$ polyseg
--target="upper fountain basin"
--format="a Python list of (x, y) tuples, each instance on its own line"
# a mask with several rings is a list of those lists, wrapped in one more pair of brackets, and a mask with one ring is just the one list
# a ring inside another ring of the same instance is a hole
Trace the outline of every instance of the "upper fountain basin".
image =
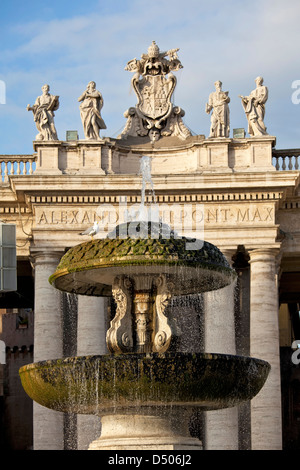
[(121, 235), (129, 232), (128, 228), (132, 223), (117, 226), (114, 232), (104, 239), (97, 239), (86, 242), (73, 247), (64, 255), (55, 272), (49, 280), (58, 290), (84, 295), (103, 296), (111, 296), (111, 287), (116, 276), (123, 275), (157, 275), (164, 273), (172, 280), (176, 287), (176, 295), (185, 295), (218, 289), (229, 285), (235, 277), (235, 273), (220, 250), (210, 243), (185, 237), (178, 237), (163, 224), (158, 224), (137, 222), (133, 233), (128, 236)]

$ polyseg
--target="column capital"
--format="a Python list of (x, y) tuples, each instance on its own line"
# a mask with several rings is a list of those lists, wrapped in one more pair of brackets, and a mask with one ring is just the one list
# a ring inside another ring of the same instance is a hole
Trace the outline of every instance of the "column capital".
[(65, 252), (62, 248), (46, 248), (39, 247), (35, 248), (31, 248), (30, 251), (30, 260), (31, 264), (35, 266), (36, 265), (41, 263), (44, 264), (51, 264), (55, 263), (58, 264), (58, 263)]
[(225, 257), (229, 264), (230, 264), (231, 268), (234, 262), (232, 258), (235, 253), (236, 253), (236, 249), (223, 249), (221, 248), (220, 250)]
[(279, 248), (274, 248), (262, 247), (264, 248), (250, 249), (248, 250), (249, 258), (250, 256), (249, 262), (250, 264), (257, 261), (268, 261), (272, 259), (276, 260), (277, 256), (281, 253)]

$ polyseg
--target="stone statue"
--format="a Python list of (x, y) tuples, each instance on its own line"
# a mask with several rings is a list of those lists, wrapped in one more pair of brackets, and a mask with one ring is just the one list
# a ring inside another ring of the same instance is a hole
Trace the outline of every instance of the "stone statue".
[(96, 90), (96, 83), (92, 81), (88, 83), (86, 90), (78, 99), (79, 102), (81, 102), (80, 107), (80, 114), (84, 130), (85, 138), (92, 140), (99, 140), (100, 129), (106, 129), (106, 126), (101, 116), (101, 110), (103, 106), (103, 98), (100, 92)]
[(249, 96), (243, 96), (239, 95), (242, 101), (242, 105), (245, 111), (246, 116), (248, 121), (248, 132), (250, 136), (257, 136), (268, 135), (266, 131), (266, 127), (264, 123), (265, 109), (265, 104), (268, 98), (268, 88), (263, 85), (263, 78), (258, 76), (255, 80), (256, 88), (251, 92)]
[(229, 137), (230, 129), (230, 115), (228, 103), (231, 102), (227, 92), (222, 91), (222, 81), (216, 81), (214, 85), (215, 85), (216, 91), (211, 93), (209, 96), (208, 103), (206, 103), (206, 113), (209, 114), (212, 110), (211, 120), (210, 137)]
[(58, 140), (56, 129), (54, 123), (54, 113), (59, 107), (59, 96), (52, 95), (49, 93), (50, 87), (46, 83), (42, 88), (42, 95), (37, 98), (33, 106), (27, 105), (27, 110), (33, 112), (35, 122), (39, 133), (36, 137), (36, 140), (42, 140), (46, 141), (53, 140)]
[(192, 134), (184, 124), (182, 120), (184, 113), (182, 109), (172, 104), (171, 100), (177, 81), (173, 72), (183, 68), (177, 54), (178, 49), (173, 49), (162, 52), (154, 41), (149, 47), (147, 53), (141, 55), (141, 60), (133, 59), (128, 62), (125, 69), (134, 73), (131, 82), (137, 97), (138, 101), (137, 105), (128, 109), (124, 114), (127, 119), (127, 123), (123, 131), (119, 137), (126, 140), (129, 136), (136, 137), (148, 137), (153, 144), (163, 136), (176, 136), (184, 140)]

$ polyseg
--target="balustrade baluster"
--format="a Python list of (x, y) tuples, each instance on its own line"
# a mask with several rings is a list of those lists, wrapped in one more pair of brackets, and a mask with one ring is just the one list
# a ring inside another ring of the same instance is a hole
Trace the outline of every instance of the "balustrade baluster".
[(17, 155), (19, 156), (13, 155), (9, 156), (5, 155), (0, 163), (1, 163), (1, 168), (0, 183), (7, 183), (9, 179), (9, 175), (28, 175), (26, 174), (32, 175), (34, 172), (34, 166), (35, 158), (30, 155), (26, 156)]
[(300, 166), (300, 149), (295, 149), (297, 150), (274, 150), (274, 152), (272, 156), (272, 162), (275, 167), (277, 171), (283, 171), (287, 170), (292, 171), (298, 171)]
[(282, 156), (282, 170), (286, 170), (286, 163), (285, 162), (286, 156)]
[(4, 170), (3, 174), (4, 176), (3, 181), (4, 183), (8, 182), (8, 162), (5, 161), (4, 164)]

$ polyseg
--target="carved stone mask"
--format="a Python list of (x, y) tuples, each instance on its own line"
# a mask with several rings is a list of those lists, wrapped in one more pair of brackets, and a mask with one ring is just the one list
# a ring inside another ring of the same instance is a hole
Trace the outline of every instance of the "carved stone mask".
[(149, 132), (149, 137), (152, 143), (153, 142), (158, 141), (160, 137), (160, 135), (159, 131), (155, 129), (151, 129)]

